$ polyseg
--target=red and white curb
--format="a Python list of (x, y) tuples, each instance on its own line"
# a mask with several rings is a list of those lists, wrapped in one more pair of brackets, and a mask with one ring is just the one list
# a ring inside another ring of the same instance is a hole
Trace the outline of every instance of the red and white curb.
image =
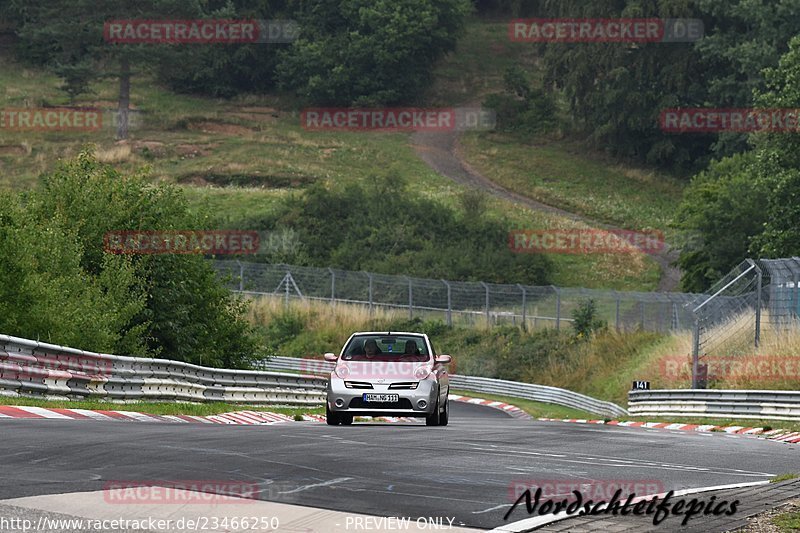
[(0, 406), (0, 419), (39, 419), (125, 421), (151, 422), (193, 423), (247, 425), (279, 423), (293, 421), (293, 417), (283, 414), (255, 411), (242, 411), (209, 416), (177, 415), (158, 415), (141, 413), (132, 411), (68, 409), (45, 408), (26, 406)]
[(568, 422), (573, 423), (614, 425), (624, 427), (659, 429), (704, 432), (723, 432), (729, 434), (757, 436), (777, 441), (791, 443), (800, 443), (800, 432), (792, 432), (788, 430), (776, 429), (765, 431), (765, 428), (740, 426), (723, 426), (680, 423), (665, 423), (632, 421), (572, 419), (539, 418), (536, 420), (543, 421)]
[(530, 415), (520, 408), (516, 406), (502, 402), (477, 398), (473, 398), (454, 394), (450, 394), (448, 397), (450, 400), (486, 406), (502, 410), (514, 417), (522, 419), (533, 419)]

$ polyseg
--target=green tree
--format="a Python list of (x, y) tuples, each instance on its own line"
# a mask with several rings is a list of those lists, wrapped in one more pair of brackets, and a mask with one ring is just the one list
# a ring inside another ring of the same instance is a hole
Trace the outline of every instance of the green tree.
[[(678, 214), (678, 223), (683, 229), (701, 231), (705, 244), (701, 249), (682, 251), (678, 262), (685, 272), (682, 282), (684, 290), (698, 291), (706, 288), (746, 257), (788, 257), (800, 254), (800, 241), (796, 229), (800, 224), (800, 146), (796, 134), (783, 132), (750, 134), (751, 150), (713, 163), (708, 170), (695, 176), (686, 192)], [(800, 88), (796, 82), (800, 77), (800, 36), (791, 41), (789, 51), (781, 57), (778, 67), (765, 70), (766, 87), (754, 95), (755, 105), (762, 108), (800, 108)]]
[[(260, 349), (251, 329), (244, 319), (245, 305), (219, 282), (214, 271), (201, 255), (135, 255), (129, 259), (136, 281), (131, 291), (146, 295), (145, 304), (122, 328), (139, 331), (145, 349), (132, 355), (156, 354), (167, 358), (215, 366), (242, 367), (259, 354)], [(115, 264), (104, 248), (104, 237), (107, 232), (125, 230), (170, 230), (207, 229), (207, 217), (191, 212), (179, 188), (167, 185), (151, 186), (143, 175), (124, 176), (109, 166), (99, 163), (89, 151), (83, 151), (78, 157), (62, 164), (59, 169), (43, 178), (40, 186), (27, 196), (26, 209), (31, 215), (72, 236), (78, 247), (77, 261), (85, 273), (101, 279), (108, 276), (108, 267)]]
[[(774, 133), (756, 133), (751, 136), (759, 171), (758, 178), (768, 192), (766, 196), (766, 215), (762, 232), (753, 241), (750, 252), (767, 257), (790, 257), (800, 255), (800, 237), (797, 230), (800, 225), (800, 153), (800, 143), (797, 133), (778, 132)], [(765, 70), (766, 86), (765, 91), (756, 91), (755, 99), (757, 107), (796, 109), (800, 107), (800, 34), (790, 42), (789, 51), (782, 56), (778, 66)]]
[(282, 55), (277, 72), (281, 85), (296, 92), (317, 105), (357, 105), (370, 106), (411, 102), (429, 85), (433, 63), (454, 47), (471, 4), (465, 0), (307, 0), (300, 3), (295, 15), (300, 25), (300, 38)]
[(703, 236), (703, 246), (687, 248), (681, 251), (678, 263), (683, 272), (681, 286), (684, 291), (697, 292), (704, 290), (716, 281), (747, 256), (751, 239), (761, 231), (765, 218), (764, 203), (768, 191), (763, 180), (756, 180), (756, 158), (751, 152), (732, 156), (712, 163), (708, 170), (696, 175), (686, 190), (676, 218), (679, 226), (684, 230), (698, 232)]
[(102, 259), (102, 275), (92, 275), (81, 267), (82, 247), (74, 232), (33, 214), (14, 195), (0, 194), (0, 271), (0, 331), (7, 334), (49, 342), (82, 347), (89, 350), (137, 354), (148, 353), (143, 337), (147, 324), (132, 325), (130, 321), (145, 308), (145, 294), (138, 289), (139, 281), (128, 257), (107, 256)]

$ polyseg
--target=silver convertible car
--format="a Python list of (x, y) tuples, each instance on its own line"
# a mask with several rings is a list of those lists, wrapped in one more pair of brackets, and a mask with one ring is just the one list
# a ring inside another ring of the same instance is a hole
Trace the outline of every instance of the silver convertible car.
[(352, 424), (354, 416), (386, 416), (425, 417), (427, 426), (444, 426), (448, 424), (449, 414), (449, 380), (447, 366), (451, 361), (450, 355), (437, 355), (427, 335), (420, 333), (396, 332), (358, 332), (351, 335), (345, 344), (339, 356), (333, 353), (325, 353), (325, 360), (336, 363), (328, 381), (326, 411), (328, 425)]

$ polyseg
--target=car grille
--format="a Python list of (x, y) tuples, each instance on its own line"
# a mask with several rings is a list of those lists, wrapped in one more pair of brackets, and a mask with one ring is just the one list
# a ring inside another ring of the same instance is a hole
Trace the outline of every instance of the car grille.
[(412, 410), (413, 408), (410, 400), (406, 398), (402, 398), (397, 402), (364, 402), (362, 398), (353, 398), (349, 404), (349, 408), (354, 409), (362, 409), (364, 408), (377, 410), (386, 409), (399, 409)]
[(418, 382), (398, 382), (396, 383), (390, 384), (388, 388), (398, 390), (396, 389), (412, 390), (416, 389), (418, 385)]
[(345, 385), (347, 388), (360, 389), (373, 389), (373, 387), (370, 383), (366, 382), (350, 381), (345, 381)]

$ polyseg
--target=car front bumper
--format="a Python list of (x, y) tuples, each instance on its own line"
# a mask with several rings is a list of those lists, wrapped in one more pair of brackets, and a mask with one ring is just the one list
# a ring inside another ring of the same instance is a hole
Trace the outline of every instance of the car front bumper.
[[(437, 381), (430, 379), (419, 380), (416, 389), (391, 389), (390, 385), (397, 382), (406, 382), (410, 380), (389, 380), (385, 383), (372, 383), (372, 389), (359, 389), (345, 387), (345, 380), (332, 375), (328, 382), (327, 393), (327, 400), (328, 408), (333, 412), (351, 414), (355, 416), (403, 416), (420, 417), (430, 415), (435, 408), (439, 387)], [(400, 400), (395, 403), (385, 403), (363, 402), (363, 393), (376, 394), (397, 394)]]

